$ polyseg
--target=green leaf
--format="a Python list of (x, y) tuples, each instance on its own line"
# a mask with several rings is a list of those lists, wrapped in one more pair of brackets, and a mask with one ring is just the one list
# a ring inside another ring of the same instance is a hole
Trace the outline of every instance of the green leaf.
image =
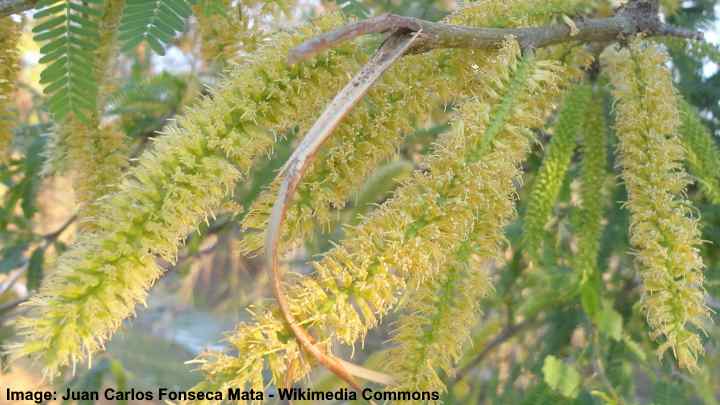
[(191, 15), (192, 10), (186, 0), (164, 0), (152, 1), (135, 0), (127, 1), (123, 10), (123, 14), (118, 31), (122, 51), (130, 51), (145, 40), (153, 51), (161, 55), (165, 54), (165, 49), (174, 39), (177, 33), (184, 31), (187, 18)]
[(597, 328), (603, 333), (612, 339), (618, 341), (622, 340), (623, 324), (623, 320), (621, 315), (614, 309), (610, 303), (605, 302), (601, 311), (596, 314), (595, 321)]
[(579, 392), (580, 384), (580, 375), (575, 368), (566, 364), (552, 355), (549, 355), (545, 358), (542, 370), (546, 384), (554, 390), (564, 396), (570, 398), (576, 398)]
[(47, 105), (57, 120), (64, 118), (68, 112), (73, 111), (82, 119), (92, 113), (96, 107), (97, 90), (98, 84), (95, 75), (95, 58), (93, 54), (99, 40), (98, 20), (102, 17), (102, 0), (83, 1), (75, 0), (64, 0), (59, 2), (39, 2), (35, 18), (39, 23), (33, 30), (36, 41), (42, 43), (40, 63), (45, 65), (41, 75), (40, 83), (44, 85), (44, 93), (52, 96)]
[(45, 248), (37, 248), (32, 254), (29, 260), (27, 278), (27, 288), (31, 290), (37, 290), (40, 286), (44, 275), (43, 270)]
[(593, 318), (598, 312), (600, 310), (601, 302), (600, 292), (598, 288), (596, 283), (591, 282), (587, 282), (582, 284), (580, 291), (581, 300), (581, 304), (583, 309), (588, 316), (588, 317)]
[(28, 246), (25, 244), (18, 244), (4, 248), (0, 253), (0, 273), (6, 273), (19, 267), (24, 263), (23, 254)]

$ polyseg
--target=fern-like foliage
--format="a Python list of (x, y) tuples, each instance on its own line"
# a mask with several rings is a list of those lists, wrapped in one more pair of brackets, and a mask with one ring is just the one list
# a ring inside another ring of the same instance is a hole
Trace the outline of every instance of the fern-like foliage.
[(127, 0), (119, 28), (119, 38), (122, 44), (122, 50), (127, 51), (133, 49), (145, 40), (153, 50), (160, 55), (164, 55), (166, 47), (171, 43), (177, 34), (184, 31), (187, 18), (193, 13), (189, 3), (185, 0)]
[(40, 83), (44, 85), (44, 91), (48, 98), (48, 107), (58, 120), (65, 118), (69, 113), (73, 113), (82, 121), (89, 122), (91, 114), (95, 113), (98, 90), (97, 74), (95, 68), (95, 51), (100, 40), (98, 29), (98, 22), (102, 15), (104, 0), (42, 0), (37, 3), (37, 11), (34, 16), (40, 22), (33, 30), (35, 40), (44, 44), (40, 50), (42, 56), (39, 62), (46, 65), (41, 74)]
[(577, 137), (582, 127), (592, 91), (589, 85), (580, 85), (567, 94), (554, 129), (554, 133), (530, 193), (530, 198), (524, 222), (524, 242), (527, 250), (531, 257), (537, 257), (540, 247), (545, 235), (545, 227), (549, 219), (567, 172), (576, 144)]
[(691, 173), (697, 180), (703, 192), (713, 204), (720, 204), (720, 149), (716, 141), (708, 129), (701, 121), (695, 108), (685, 101), (680, 100), (680, 117), (681, 121), (679, 131), (687, 152), (686, 158)]

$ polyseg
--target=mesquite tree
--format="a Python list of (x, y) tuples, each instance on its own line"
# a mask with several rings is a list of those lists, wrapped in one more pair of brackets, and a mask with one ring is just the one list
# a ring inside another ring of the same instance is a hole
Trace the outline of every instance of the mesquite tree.
[[(716, 239), (720, 193), (720, 152), (710, 128), (715, 128), (717, 98), (697, 106), (697, 91), (682, 83), (708, 77), (687, 68), (687, 59), (717, 64), (718, 52), (687, 20), (694, 6), (712, 10), (713, 3), (639, 0), (616, 3), (602, 0), (482, 0), (448, 7), (432, 1), (346, 3), (337, 11), (332, 3), (299, 24), (295, 4), (213, 0), (41, 0), (0, 2), (0, 139), (5, 183), (2, 237), (6, 286), (25, 276), (29, 297), (8, 296), (2, 310), (16, 334), (4, 342), (11, 363), (33, 358), (49, 378), (103, 353), (106, 343), (146, 299), (149, 290), (175, 262), (192, 260), (205, 237), (223, 235), (235, 242), (224, 245), (233, 255), (258, 256), (274, 298), (252, 306), (251, 317), (226, 336), (226, 348), (204, 351), (194, 360), (203, 376), (195, 390), (265, 389), (302, 384), (313, 370), (326, 369), (353, 390), (371, 386), (390, 392), (437, 391), (448, 401), (579, 401), (617, 404), (648, 401), (632, 387), (639, 373), (653, 376), (656, 387), (678, 378), (685, 398), (715, 403), (719, 390), (717, 330), (712, 321), (718, 261)], [(60, 229), (44, 235), (32, 230), (40, 176), (70, 178), (78, 209)], [(192, 52), (215, 82), (204, 90), (187, 78), (177, 81), (152, 73), (147, 61), (189, 35), (199, 40)], [(17, 112), (18, 38), (27, 24), (40, 48), (42, 95), (35, 98), (35, 118)], [(500, 346), (513, 357), (494, 364), (481, 363)], [(67, 249), (58, 239), (70, 226), (78, 233)], [(9, 15), (35, 6), (32, 22)], [(385, 341), (369, 336), (377, 328)], [(281, 21), (296, 21), (290, 30)]]

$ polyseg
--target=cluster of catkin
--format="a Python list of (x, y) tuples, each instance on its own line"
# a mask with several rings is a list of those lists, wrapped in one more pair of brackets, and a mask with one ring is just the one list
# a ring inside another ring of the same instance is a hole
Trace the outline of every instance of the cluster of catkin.
[(332, 14), (317, 21), (314, 28), (307, 27), (293, 34), (279, 34), (275, 40), (242, 65), (234, 68), (212, 94), (187, 112), (158, 139), (153, 149), (144, 153), (116, 187), (116, 191), (97, 202), (98, 215), (93, 222), (93, 232), (80, 235), (73, 248), (59, 258), (56, 268), (27, 306), (29, 314), (16, 322), (22, 342), (10, 348), (16, 356), (27, 355), (41, 360), (48, 375), (55, 375), (61, 367), (74, 364), (102, 348), (109, 337), (146, 297), (148, 289), (162, 273), (155, 261), (156, 255), (174, 262), (180, 242), (218, 207), (240, 179), (247, 175), (257, 158), (267, 155), (279, 136), (292, 126), (308, 127), (315, 112), (323, 107), (344, 84), (345, 72), (356, 70), (367, 56), (349, 43), (302, 65), (287, 66), (286, 59), (289, 49), (310, 37), (340, 24), (342, 19)]

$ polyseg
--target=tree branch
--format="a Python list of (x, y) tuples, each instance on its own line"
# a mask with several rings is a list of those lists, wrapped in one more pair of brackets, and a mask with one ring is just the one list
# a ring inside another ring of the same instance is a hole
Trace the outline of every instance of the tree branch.
[(556, 24), (540, 27), (512, 28), (478, 28), (426, 21), (417, 18), (388, 14), (353, 23), (316, 37), (291, 50), (288, 59), (292, 63), (307, 59), (318, 53), (344, 42), (364, 35), (394, 31), (418, 32), (418, 38), (408, 52), (419, 53), (438, 48), (486, 48), (498, 46), (509, 36), (515, 37), (523, 49), (533, 49), (570, 41), (587, 42), (605, 42), (640, 33), (650, 36), (670, 36), (702, 40), (701, 33), (663, 23), (658, 15), (656, 6), (652, 2), (642, 1), (629, 2), (612, 17), (597, 19), (575, 19), (572, 24)]
[(446, 385), (451, 386), (460, 381), (470, 372), (480, 364), (481, 364), (485, 357), (491, 353), (496, 348), (515, 336), (515, 335), (536, 324), (536, 319), (530, 318), (516, 324), (511, 324), (508, 326), (499, 334), (488, 343), (480, 353), (468, 363), (464, 366), (452, 377), (450, 382)]
[(0, 17), (3, 17), (18, 13), (29, 10), (34, 8), (37, 0), (0, 0)]

